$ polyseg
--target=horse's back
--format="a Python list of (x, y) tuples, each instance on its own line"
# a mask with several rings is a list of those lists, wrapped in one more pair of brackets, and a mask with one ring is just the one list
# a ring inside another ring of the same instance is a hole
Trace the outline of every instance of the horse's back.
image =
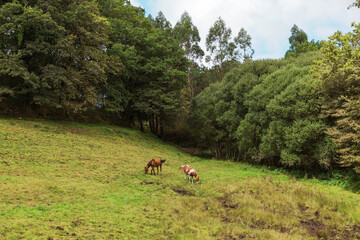
[(188, 165), (185, 165), (184, 167), (184, 171), (187, 175), (192, 168)]
[(162, 165), (162, 163), (161, 159), (154, 159), (153, 162), (154, 162), (154, 166), (156, 167)]

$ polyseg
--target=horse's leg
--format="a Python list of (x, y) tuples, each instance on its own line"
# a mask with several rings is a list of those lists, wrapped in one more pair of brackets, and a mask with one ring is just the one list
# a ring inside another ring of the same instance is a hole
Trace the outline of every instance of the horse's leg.
[(187, 179), (187, 175), (188, 174), (184, 173), (185, 175), (185, 179)]
[(160, 170), (162, 173), (162, 165), (160, 165)]
[(159, 166), (157, 166), (157, 175), (159, 175)]

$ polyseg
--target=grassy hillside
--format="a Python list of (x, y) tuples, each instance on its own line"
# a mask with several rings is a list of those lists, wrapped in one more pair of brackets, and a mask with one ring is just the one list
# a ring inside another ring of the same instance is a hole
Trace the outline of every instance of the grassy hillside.
[[(328, 186), (315, 180), (299, 181), (278, 171), (236, 163), (202, 159), (184, 153), (152, 136), (133, 130), (111, 126), (87, 125), (74, 123), (7, 119), (0, 119), (0, 239), (203, 239), (360, 239), (360, 196), (336, 186)], [(177, 170), (179, 166), (187, 163), (199, 172), (201, 185), (189, 184)], [(144, 175), (144, 168), (147, 162), (156, 156), (167, 159), (159, 176)]]

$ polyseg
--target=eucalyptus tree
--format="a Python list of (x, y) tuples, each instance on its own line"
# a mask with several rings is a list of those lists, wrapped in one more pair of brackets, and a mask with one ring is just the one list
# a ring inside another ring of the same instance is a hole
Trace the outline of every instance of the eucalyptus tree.
[(233, 54), (234, 48), (234, 44), (230, 43), (231, 34), (232, 32), (230, 28), (227, 28), (226, 24), (220, 16), (215, 22), (213, 26), (209, 30), (209, 32), (206, 39), (206, 43), (207, 51), (210, 51), (211, 55), (207, 57), (207, 61), (212, 61), (216, 65), (220, 65), (220, 78), (222, 82), (224, 75), (224, 62), (231, 59)]
[(244, 62), (247, 60), (252, 59), (252, 57), (254, 53), (254, 51), (251, 46), (251, 37), (244, 28), (241, 28), (241, 29), (238, 34), (234, 39), (234, 42), (238, 49), (237, 55), (241, 58), (242, 62)]
[(291, 36), (289, 37), (290, 49), (291, 51), (295, 51), (295, 49), (296, 45), (300, 44), (304, 42), (308, 41), (308, 38), (306, 33), (295, 24), (294, 25), (291, 29)]
[(320, 42), (312, 40), (309, 43), (307, 34), (295, 24), (294, 25), (291, 29), (291, 35), (289, 38), (290, 47), (288, 51), (286, 52), (285, 57), (286, 58), (295, 56), (299, 56), (302, 53), (319, 50), (322, 46)]
[(194, 79), (191, 74), (191, 70), (196, 67), (196, 61), (200, 59), (204, 56), (204, 52), (199, 45), (199, 43), (201, 40), (198, 29), (193, 23), (191, 18), (188, 12), (184, 12), (179, 20), (174, 27), (173, 31), (175, 38), (179, 41), (180, 45), (184, 50), (186, 56), (190, 63), (188, 67), (188, 83), (190, 90), (190, 99), (192, 100), (194, 97)]
[[(169, 34), (172, 30), (172, 26), (171, 24), (166, 18), (162, 11), (159, 11), (158, 14), (153, 21), (155, 28), (162, 29), (160, 30), (167, 31)], [(151, 20), (151, 15), (150, 18)]]

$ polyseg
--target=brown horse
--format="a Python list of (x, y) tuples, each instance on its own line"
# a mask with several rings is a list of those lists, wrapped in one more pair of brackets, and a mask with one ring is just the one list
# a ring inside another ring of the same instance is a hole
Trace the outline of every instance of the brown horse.
[(193, 177), (195, 177), (196, 181), (196, 183), (199, 183), (199, 176), (196, 172), (195, 169), (192, 168), (188, 165), (182, 165), (179, 169), (179, 170), (183, 170), (185, 175), (185, 180), (188, 176), (189, 180), (190, 183), (190, 176), (193, 184)]
[(160, 165), (160, 171), (162, 171), (162, 163), (163, 163), (167, 160), (163, 159), (165, 160), (157, 159), (152, 159), (147, 165), (145, 168), (145, 175), (148, 171), (149, 167), (152, 167), (151, 171), (151, 175), (153, 171), (155, 176), (155, 172), (154, 168), (156, 167), (157, 169), (157, 173), (159, 176), (159, 168), (158, 168)]

